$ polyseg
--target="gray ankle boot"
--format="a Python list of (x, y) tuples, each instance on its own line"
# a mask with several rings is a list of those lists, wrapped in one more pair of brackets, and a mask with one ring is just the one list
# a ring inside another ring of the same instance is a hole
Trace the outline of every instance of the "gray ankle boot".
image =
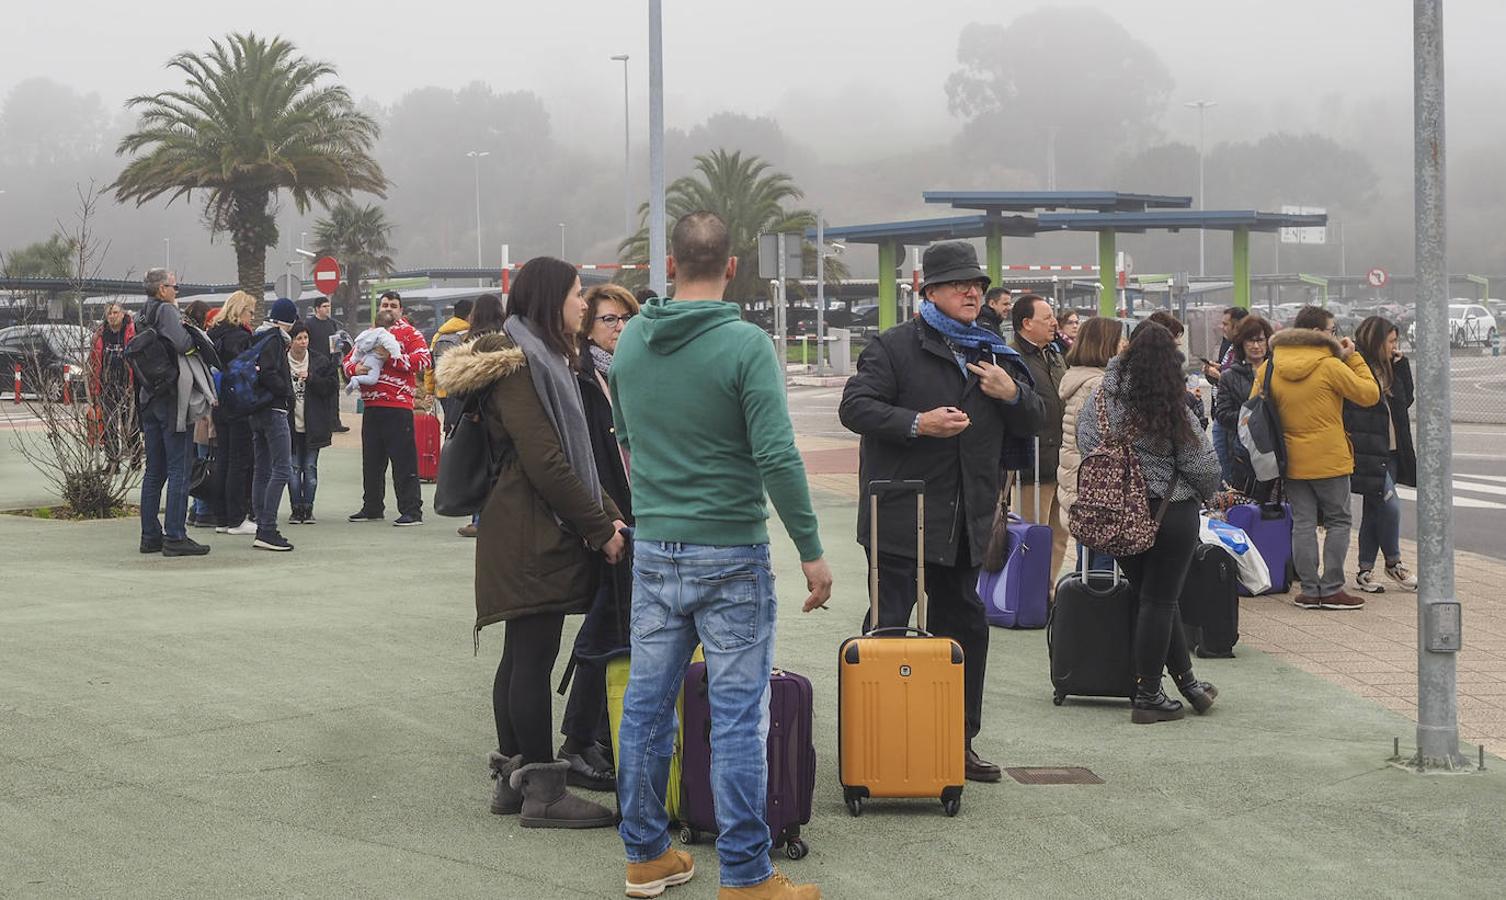
[(495, 751), (491, 751), (487, 758), (489, 774), (494, 783), (490, 805), (491, 813), (499, 815), (515, 815), (521, 811), (523, 800), (521, 793), (510, 784), (510, 777), (521, 764), (522, 756), (506, 757)]
[(523, 765), (511, 773), (510, 784), (522, 794), (521, 826), (533, 828), (584, 828), (607, 827), (615, 824), (615, 814), (605, 807), (571, 794), (566, 788), (566, 779), (570, 767), (567, 761)]

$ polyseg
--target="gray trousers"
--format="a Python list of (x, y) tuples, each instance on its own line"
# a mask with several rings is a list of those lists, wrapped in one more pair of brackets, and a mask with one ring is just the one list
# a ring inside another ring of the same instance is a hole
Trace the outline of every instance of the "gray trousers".
[[(1350, 506), (1350, 475), (1311, 480), (1287, 479), (1285, 486), (1293, 517), (1292, 555), (1303, 594), (1315, 598), (1332, 596), (1341, 590), (1345, 584), (1344, 563), (1349, 547), (1352, 520)], [(1317, 536), (1318, 517), (1320, 512), (1326, 529), (1322, 555), (1322, 571), (1320, 575)]]

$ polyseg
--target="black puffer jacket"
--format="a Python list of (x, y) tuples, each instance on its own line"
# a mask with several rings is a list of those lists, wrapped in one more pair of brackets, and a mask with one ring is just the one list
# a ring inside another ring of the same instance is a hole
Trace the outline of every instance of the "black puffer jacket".
[(1220, 375), (1213, 411), (1214, 420), (1227, 430), (1237, 429), (1240, 409), (1249, 398), (1253, 386), (1254, 370), (1248, 361), (1237, 361)]
[(287, 356), (288, 336), (275, 325), (265, 325), (254, 334), (253, 343), (271, 333), (271, 338), (263, 344), (257, 363), (257, 380), (261, 387), (272, 397), (266, 408), (276, 409), (286, 413), (292, 409), (295, 399), (290, 365)]
[(1397, 483), (1412, 486), (1416, 485), (1416, 458), (1411, 436), (1409, 409), (1414, 399), (1413, 381), (1408, 360), (1402, 359), (1393, 365), (1393, 383), (1389, 395), (1383, 393), (1379, 402), (1368, 408), (1346, 401), (1344, 405), (1344, 424), (1354, 450), (1355, 466), (1351, 479), (1351, 492), (1363, 496), (1380, 494), (1383, 490), (1387, 466), (1392, 454), (1390, 447), (1390, 430), (1395, 427), (1397, 443)]

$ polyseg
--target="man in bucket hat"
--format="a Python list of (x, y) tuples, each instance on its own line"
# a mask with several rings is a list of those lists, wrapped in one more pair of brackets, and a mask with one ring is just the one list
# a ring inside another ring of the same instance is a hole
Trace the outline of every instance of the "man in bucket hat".
[(861, 436), (858, 540), (879, 562), (879, 627), (906, 626), (916, 597), (917, 561), (913, 510), (906, 514), (911, 497), (894, 494), (882, 498), (877, 547), (870, 546), (869, 479), (922, 480), (926, 486), (925, 558), (930, 632), (957, 640), (965, 654), (966, 777), (975, 781), (1000, 781), (1000, 767), (982, 759), (971, 745), (980, 728), (989, 636), (984, 607), (976, 589), (979, 565), (988, 539), (1000, 489), (1001, 460), (1024, 459), (1044, 411), (1023, 362), (999, 335), (975, 324), (990, 282), (969, 242), (952, 241), (934, 244), (924, 253), (920, 315), (879, 335), (862, 351), (855, 375), (847, 383), (838, 413), (844, 426)]

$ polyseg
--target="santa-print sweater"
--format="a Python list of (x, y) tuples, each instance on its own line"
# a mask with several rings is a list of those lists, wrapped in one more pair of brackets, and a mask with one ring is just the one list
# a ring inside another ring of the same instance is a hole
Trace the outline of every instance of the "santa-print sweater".
[[(391, 358), (384, 363), (379, 379), (373, 386), (361, 388), (361, 399), (366, 406), (413, 410), (417, 374), (431, 366), (430, 352), (423, 335), (406, 320), (401, 320), (389, 329), (402, 350), (402, 354)], [(353, 377), (361, 360), (353, 350), (343, 361), (343, 369), (348, 377)]]

